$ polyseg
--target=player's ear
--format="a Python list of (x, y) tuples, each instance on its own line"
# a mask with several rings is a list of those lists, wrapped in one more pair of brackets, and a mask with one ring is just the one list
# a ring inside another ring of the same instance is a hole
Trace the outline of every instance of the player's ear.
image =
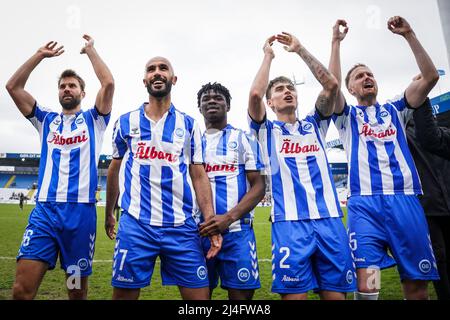
[(86, 94), (85, 91), (81, 91), (81, 97), (83, 100)]
[(177, 81), (177, 76), (173, 76), (172, 79), (172, 84), (175, 85)]
[(275, 110), (275, 108), (274, 104), (273, 104), (271, 99), (267, 99), (267, 104), (271, 109), (274, 113), (276, 113)]
[(347, 88), (349, 93), (354, 96), (354, 90), (353, 90), (351, 85), (350, 84), (348, 88)]

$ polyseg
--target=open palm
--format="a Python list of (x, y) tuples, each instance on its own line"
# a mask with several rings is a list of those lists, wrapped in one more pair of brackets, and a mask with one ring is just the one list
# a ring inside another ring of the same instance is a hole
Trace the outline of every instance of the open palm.
[(64, 54), (63, 46), (56, 47), (58, 42), (52, 41), (48, 43), (43, 47), (42, 47), (37, 51), (40, 53), (45, 57), (47, 58), (50, 57), (55, 57), (61, 55), (63, 52)]

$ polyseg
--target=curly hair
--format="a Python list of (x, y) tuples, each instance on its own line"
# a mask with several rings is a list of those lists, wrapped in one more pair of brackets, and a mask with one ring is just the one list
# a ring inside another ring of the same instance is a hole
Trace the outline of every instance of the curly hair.
[(200, 109), (200, 104), (201, 96), (211, 90), (217, 93), (223, 94), (226, 100), (227, 105), (230, 106), (231, 96), (228, 89), (219, 83), (215, 82), (211, 84), (210, 82), (202, 86), (202, 88), (198, 91), (197, 96), (197, 100), (198, 106)]

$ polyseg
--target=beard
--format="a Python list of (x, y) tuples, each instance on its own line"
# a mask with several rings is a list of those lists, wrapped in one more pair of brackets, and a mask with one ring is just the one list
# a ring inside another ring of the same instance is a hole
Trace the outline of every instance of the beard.
[(72, 110), (76, 108), (81, 102), (81, 101), (80, 97), (72, 97), (72, 99), (70, 101), (64, 100), (64, 97), (60, 97), (59, 100), (61, 105), (64, 110)]
[[(147, 90), (150, 96), (157, 98), (162, 98), (166, 96), (171, 93), (172, 82), (170, 81), (164, 80), (160, 78), (158, 78), (147, 84)], [(165, 85), (165, 89), (155, 90), (152, 87), (153, 82), (158, 81), (164, 81)]]

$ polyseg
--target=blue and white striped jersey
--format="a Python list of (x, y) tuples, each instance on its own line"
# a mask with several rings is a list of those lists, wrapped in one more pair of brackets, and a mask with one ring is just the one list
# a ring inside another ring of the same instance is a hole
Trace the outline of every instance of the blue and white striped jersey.
[(351, 106), (346, 104), (342, 115), (333, 115), (333, 119), (338, 130), (346, 151), (349, 167), (348, 184), (350, 188), (350, 195), (382, 195), (403, 194), (410, 195), (422, 193), (420, 180), (411, 154), (408, 147), (405, 130), (405, 124), (411, 116), (412, 110), (407, 108), (408, 106), (405, 98), (401, 97), (388, 102), (382, 105), (378, 104), (371, 106)]
[[(203, 139), (205, 147), (205, 168), (211, 184), (214, 208), (217, 215), (224, 214), (237, 205), (248, 191), (250, 189), (250, 185), (246, 177), (246, 171), (258, 171), (263, 169), (259, 145), (255, 138), (248, 135), (240, 129), (236, 129), (229, 124), (222, 130), (209, 130), (203, 134)], [(253, 210), (247, 213), (240, 219), (231, 224), (227, 231), (232, 232), (250, 229), (254, 214)]]
[(196, 210), (195, 195), (189, 173), (189, 164), (203, 164), (203, 150), (201, 132), (197, 122), (189, 116), (179, 111), (172, 105), (162, 118), (156, 122), (152, 120), (145, 114), (145, 103), (138, 109), (120, 116), (115, 125), (113, 136), (113, 158), (123, 158), (119, 174), (119, 184), (120, 188), (119, 205), (142, 223), (154, 226), (176, 226), (183, 225), (186, 219), (193, 216)]
[(292, 124), (276, 121), (270, 121), (266, 119), (263, 123), (259, 124), (249, 117), (250, 127), (252, 131), (257, 137), (261, 145), (266, 169), (272, 194), (272, 222), (316, 219), (343, 216), (340, 207), (325, 149), (325, 138), (331, 119), (323, 119), (315, 110), (304, 119)]
[(39, 169), (37, 201), (44, 202), (64, 202), (95, 203), (98, 179), (98, 172), (97, 167), (104, 134), (110, 118), (109, 114), (105, 116), (99, 114), (95, 107), (86, 111), (80, 111), (73, 115), (59, 114), (48, 109), (43, 108), (36, 103), (31, 115), (27, 117), (39, 133), (41, 142), (41, 155)]

